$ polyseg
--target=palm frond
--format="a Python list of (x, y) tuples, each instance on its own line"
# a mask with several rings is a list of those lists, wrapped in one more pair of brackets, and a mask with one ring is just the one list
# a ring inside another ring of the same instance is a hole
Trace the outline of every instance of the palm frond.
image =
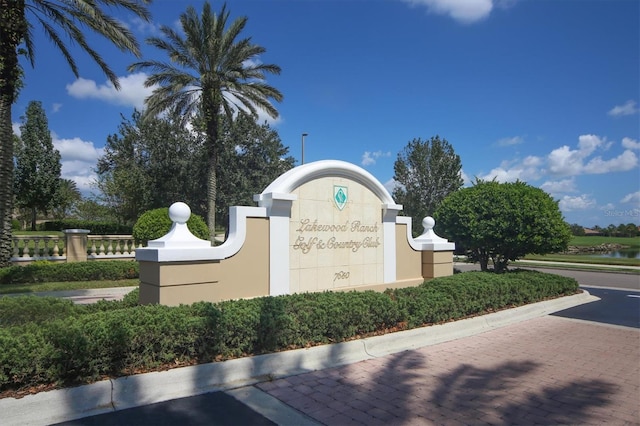
[(140, 52), (139, 44), (130, 30), (119, 21), (106, 12), (106, 9), (123, 9), (146, 21), (150, 21), (150, 14), (146, 6), (147, 0), (79, 0), (75, 1), (67, 0), (56, 1), (44, 0), (25, 0), (25, 16), (33, 16), (32, 20), (27, 17), (29, 28), (24, 38), (28, 57), (34, 63), (35, 51), (33, 47), (31, 34), (34, 21), (40, 25), (47, 36), (60, 51), (70, 67), (75, 76), (79, 76), (79, 71), (76, 63), (62, 36), (65, 35), (92, 58), (115, 87), (119, 88), (118, 78), (96, 50), (91, 47), (87, 41), (85, 34), (87, 29), (105, 38), (120, 50), (139, 56)]

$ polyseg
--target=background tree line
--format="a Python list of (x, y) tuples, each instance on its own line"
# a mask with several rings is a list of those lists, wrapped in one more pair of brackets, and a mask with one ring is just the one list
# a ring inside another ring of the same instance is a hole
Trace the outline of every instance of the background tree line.
[[(98, 201), (107, 206), (118, 220), (132, 225), (143, 212), (156, 208), (166, 207), (177, 201), (186, 202), (195, 214), (206, 217), (207, 209), (207, 147), (202, 134), (185, 128), (175, 117), (144, 119), (140, 112), (134, 111), (130, 119), (123, 117), (118, 133), (108, 136), (103, 156), (97, 162), (97, 187), (99, 191)], [(295, 159), (288, 155), (289, 148), (283, 145), (277, 132), (266, 123), (258, 124), (247, 114), (239, 113), (234, 120), (223, 118), (218, 142), (219, 158), (216, 170), (218, 178), (218, 188), (216, 196), (216, 222), (225, 227), (228, 220), (228, 207), (235, 205), (253, 205), (253, 195), (260, 192), (274, 179), (294, 166)]]
[[(59, 219), (67, 217), (104, 220), (131, 225), (146, 211), (167, 206), (176, 201), (187, 202), (195, 214), (205, 217), (207, 207), (206, 174), (207, 170), (206, 147), (202, 133), (188, 129), (172, 116), (144, 120), (141, 112), (135, 110), (130, 118), (123, 117), (117, 132), (107, 137), (103, 156), (99, 158), (96, 167), (97, 179), (94, 185), (98, 191), (94, 198), (83, 199), (74, 181), (60, 178), (60, 155), (53, 145), (45, 113), (39, 101), (31, 101), (21, 124), (21, 137), (15, 136), (15, 175), (14, 188), (15, 204), (23, 218), (28, 218), (34, 231), (38, 214)], [(217, 171), (219, 178), (216, 206), (216, 219), (224, 227), (228, 219), (228, 207), (234, 205), (253, 205), (253, 194), (258, 193), (278, 176), (294, 166), (295, 161), (281, 141), (278, 133), (265, 123), (260, 125), (246, 114), (240, 113), (235, 120), (223, 119), (219, 138), (220, 156)]]
[[(597, 225), (589, 229), (594, 232), (590, 235), (598, 235), (614, 237), (633, 237), (640, 236), (640, 227), (633, 223), (616, 225), (611, 224), (603, 228)], [(587, 235), (584, 227), (578, 224), (570, 224), (571, 231), (574, 236), (582, 236)]]

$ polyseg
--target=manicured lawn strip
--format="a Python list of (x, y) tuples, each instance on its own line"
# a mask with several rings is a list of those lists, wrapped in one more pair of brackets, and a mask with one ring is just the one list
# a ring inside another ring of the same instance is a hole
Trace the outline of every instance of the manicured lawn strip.
[(636, 275), (640, 275), (640, 271), (627, 268), (621, 266), (617, 268), (615, 267), (605, 267), (591, 264), (575, 265), (568, 265), (570, 264), (560, 265), (552, 263), (547, 264), (533, 263), (528, 263), (524, 261), (522, 262), (518, 262), (517, 266), (524, 268), (535, 268), (554, 269), (567, 270), (590, 271), (597, 272), (622, 273)]
[(33, 237), (52, 236), (64, 237), (64, 233), (60, 231), (33, 231), (17, 230), (13, 230), (12, 233), (15, 236), (29, 236)]
[(640, 237), (618, 237), (596, 236), (574, 236), (569, 243), (570, 246), (597, 246), (603, 244), (620, 244), (625, 246), (634, 247), (640, 247)]
[(480, 272), (469, 272), (431, 280), (421, 286), (378, 292), (339, 292), (309, 293), (231, 301), (214, 304), (203, 302), (175, 307), (156, 305), (137, 306), (137, 290), (127, 295), (123, 301), (76, 305), (69, 301), (54, 298), (22, 297), (0, 298), (0, 392), (25, 391), (35, 386), (64, 387), (130, 374), (343, 341), (469, 317), (577, 292), (578, 284), (574, 279), (533, 271), (519, 270), (499, 275)]
[(31, 284), (6, 284), (0, 286), (0, 294), (27, 293), (76, 290), (122, 287), (139, 286), (139, 279), (135, 279), (116, 280), (81, 281), (61, 282), (51, 282)]
[(640, 259), (618, 258), (609, 258), (593, 256), (577, 255), (550, 254), (546, 255), (526, 255), (523, 260), (533, 260), (542, 261), (561, 262), (595, 264), (629, 266), (640, 266)]

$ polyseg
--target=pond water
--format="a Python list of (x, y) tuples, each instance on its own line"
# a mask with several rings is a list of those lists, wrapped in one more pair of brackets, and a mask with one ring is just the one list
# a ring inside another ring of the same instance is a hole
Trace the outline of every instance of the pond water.
[(589, 257), (596, 257), (615, 258), (636, 259), (640, 259), (640, 249), (622, 249), (608, 252), (589, 254)]

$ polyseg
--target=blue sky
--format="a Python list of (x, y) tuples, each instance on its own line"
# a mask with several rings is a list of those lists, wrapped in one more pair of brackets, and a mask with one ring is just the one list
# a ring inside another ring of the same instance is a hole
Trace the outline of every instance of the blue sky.
[[(294, 157), (301, 160), (301, 134), (305, 131), (305, 162), (326, 159), (340, 159), (364, 167), (390, 189), (393, 185), (393, 162), (411, 139), (439, 135), (449, 141), (461, 158), (466, 184), (476, 177), (506, 181), (520, 179), (549, 192), (559, 203), (567, 222), (590, 226), (640, 222), (640, 3), (636, 0), (293, 0), (242, 0), (226, 2), (233, 18), (244, 15), (249, 18), (244, 34), (268, 50), (259, 60), (280, 65), (282, 74), (267, 79), (284, 94), (284, 101), (277, 105), (281, 118), (270, 122)], [(116, 133), (122, 115), (129, 118), (134, 107), (142, 108), (149, 89), (143, 88), (144, 73), (129, 74), (126, 67), (136, 60), (99, 40), (89, 38), (121, 79), (123, 91), (117, 92), (85, 54), (76, 55), (82, 78), (75, 78), (61, 56), (36, 28), (36, 68), (25, 65), (26, 85), (12, 111), (15, 130), (30, 100), (42, 101), (55, 144), (63, 159), (63, 177), (74, 179), (85, 193), (90, 193), (93, 170), (108, 135)], [(153, 24), (145, 24), (120, 16), (141, 41), (158, 33), (159, 25), (178, 26), (178, 16), (190, 5), (201, 11), (202, 1), (155, 0), (151, 7)], [(143, 43), (143, 57), (164, 59), (157, 50)], [(213, 10), (219, 10), (222, 2), (212, 2)]]

